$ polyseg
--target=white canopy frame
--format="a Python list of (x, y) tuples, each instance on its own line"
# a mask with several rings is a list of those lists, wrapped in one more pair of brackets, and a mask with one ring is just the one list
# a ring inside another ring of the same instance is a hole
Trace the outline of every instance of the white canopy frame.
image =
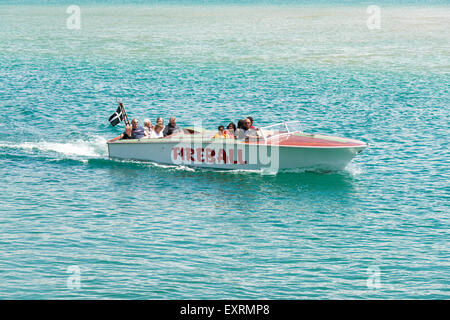
[[(297, 119), (292, 121), (286, 121), (260, 128), (261, 137), (266, 141), (277, 137), (287, 136), (296, 133), (302, 133), (303, 131), (301, 123)], [(279, 129), (285, 129), (282, 131)]]

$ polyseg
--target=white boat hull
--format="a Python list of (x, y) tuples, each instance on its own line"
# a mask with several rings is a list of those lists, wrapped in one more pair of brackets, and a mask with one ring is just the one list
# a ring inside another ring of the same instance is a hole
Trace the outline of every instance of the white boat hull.
[(367, 146), (363, 144), (354, 146), (327, 147), (293, 146), (283, 146), (267, 144), (251, 144), (240, 141), (225, 139), (201, 141), (183, 140), (183, 138), (174, 138), (170, 139), (158, 139), (124, 140), (108, 143), (109, 156), (113, 158), (155, 162), (164, 164), (181, 165), (206, 168), (241, 170), (267, 170), (272, 171), (300, 169), (340, 170), (345, 168), (350, 161)]

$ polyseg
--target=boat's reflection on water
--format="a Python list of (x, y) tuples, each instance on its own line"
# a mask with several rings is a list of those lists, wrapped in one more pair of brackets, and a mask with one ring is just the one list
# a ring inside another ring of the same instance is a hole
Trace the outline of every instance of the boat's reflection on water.
[(184, 186), (188, 188), (210, 190), (206, 193), (216, 194), (236, 193), (245, 194), (263, 194), (267, 196), (288, 195), (292, 196), (306, 191), (339, 193), (340, 195), (351, 194), (358, 190), (359, 177), (350, 170), (334, 171), (310, 171), (267, 173), (262, 173), (258, 171), (244, 171), (192, 168), (135, 161), (113, 160), (106, 159), (98, 160), (93, 159), (88, 162), (94, 166), (97, 164), (103, 167), (107, 164), (110, 177), (113, 181), (133, 181), (133, 184), (138, 183), (146, 185), (153, 183), (158, 186), (161, 182), (165, 186), (172, 184), (176, 187)]

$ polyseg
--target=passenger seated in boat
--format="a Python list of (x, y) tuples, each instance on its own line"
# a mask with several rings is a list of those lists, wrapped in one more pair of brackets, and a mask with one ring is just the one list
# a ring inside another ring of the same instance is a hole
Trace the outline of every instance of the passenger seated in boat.
[(181, 132), (181, 129), (177, 126), (175, 117), (171, 117), (169, 121), (169, 123), (164, 129), (163, 133), (164, 137), (173, 135), (174, 134)]
[(162, 117), (158, 117), (156, 120), (156, 124), (160, 124), (164, 129), (164, 119)]
[(236, 139), (244, 139), (245, 137), (245, 131), (247, 130), (244, 130), (244, 123), (245, 119), (244, 121), (243, 119), (238, 121), (237, 128), (234, 133)]
[(128, 139), (132, 139), (132, 126), (126, 126), (125, 129), (125, 131), (120, 135), (119, 136), (109, 140), (108, 142), (111, 142), (119, 140)]
[(153, 131), (153, 127), (151, 122), (150, 119), (145, 119), (144, 122), (144, 130), (146, 134), (146, 136), (149, 138), (150, 137), (150, 133)]
[(163, 132), (163, 126), (159, 124), (157, 124), (151, 132), (150, 135), (150, 139), (159, 138), (163, 138), (164, 136), (162, 130)]
[(121, 136), (120, 140), (127, 139), (132, 139), (132, 126), (126, 126), (125, 129), (125, 131)]
[(219, 125), (218, 130), (218, 132), (212, 137), (216, 139), (219, 138), (234, 138), (234, 136), (231, 136), (229, 132), (225, 130), (223, 125)]
[(259, 129), (254, 127), (252, 124), (253, 124), (253, 122), (252, 118), (246, 118), (244, 123), (244, 127), (247, 128), (246, 135), (246, 137), (258, 137), (259, 135)]
[(236, 125), (232, 122), (228, 124), (226, 131), (230, 138), (234, 138), (234, 136), (236, 129)]
[(133, 118), (132, 121), (132, 139), (140, 139), (147, 136), (143, 128), (138, 125), (138, 120), (135, 118)]
[(236, 138), (239, 139), (244, 139), (250, 137), (255, 137), (257, 136), (257, 132), (255, 129), (251, 129), (251, 120), (247, 118), (243, 120), (240, 120), (238, 124), (238, 128), (235, 134)]
[(248, 116), (247, 119), (249, 119), (251, 123), (250, 125), (250, 129), (257, 130), (258, 130), (257, 128), (253, 126), (254, 120), (251, 116)]

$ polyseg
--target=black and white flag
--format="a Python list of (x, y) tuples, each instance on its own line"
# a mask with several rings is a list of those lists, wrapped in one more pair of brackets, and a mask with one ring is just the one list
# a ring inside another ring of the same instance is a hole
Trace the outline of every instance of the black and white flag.
[(114, 114), (113, 114), (109, 117), (109, 121), (113, 127), (120, 123), (123, 119), (123, 117), (122, 108), (119, 106)]

